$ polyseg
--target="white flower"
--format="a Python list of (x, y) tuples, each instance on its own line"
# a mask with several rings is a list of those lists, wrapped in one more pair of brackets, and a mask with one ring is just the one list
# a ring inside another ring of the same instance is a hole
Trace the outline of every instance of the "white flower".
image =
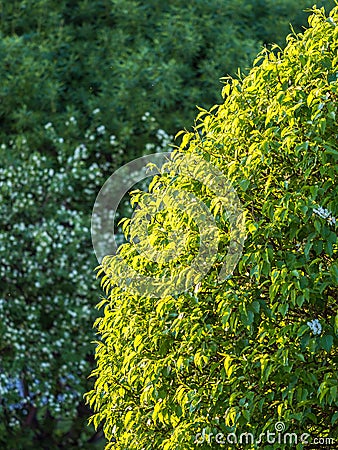
[(105, 127), (106, 126), (102, 125), (98, 127), (97, 126), (96, 132), (97, 130), (97, 133), (102, 135), (105, 134)]
[(115, 135), (111, 135), (110, 138), (110, 144), (112, 145), (116, 144), (116, 136)]
[(83, 144), (81, 144), (75, 148), (74, 155), (74, 159), (77, 160), (81, 158), (86, 158), (88, 155), (86, 146)]
[(154, 150), (155, 145), (151, 143), (147, 143), (145, 146), (145, 149), (148, 151), (152, 150), (153, 148)]
[(92, 113), (95, 115), (99, 113), (101, 111), (99, 110), (101, 109), (98, 108), (94, 109)]
[(319, 208), (315, 208), (314, 207), (313, 212), (322, 218), (327, 219), (329, 223), (335, 224), (336, 222), (336, 218), (332, 216), (332, 212), (327, 209), (326, 209), (321, 206), (317, 207)]
[(156, 135), (159, 140), (160, 140), (165, 138), (169, 136), (168, 135), (164, 130), (160, 129), (158, 129)]
[(51, 122), (47, 122), (49, 123), (45, 124), (44, 128), (47, 130), (48, 129), (52, 127), (52, 123)]
[(307, 324), (311, 330), (314, 335), (320, 335), (322, 331), (322, 327), (318, 319), (313, 319), (315, 320), (309, 321), (308, 320)]
[(314, 208), (313, 211), (316, 214), (323, 218), (328, 218), (330, 216), (330, 212), (326, 209), (322, 208), (324, 207), (319, 206), (318, 208)]

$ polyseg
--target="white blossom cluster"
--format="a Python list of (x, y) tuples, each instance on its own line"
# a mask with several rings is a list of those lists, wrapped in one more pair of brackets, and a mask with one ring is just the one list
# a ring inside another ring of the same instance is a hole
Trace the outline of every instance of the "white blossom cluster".
[(66, 126), (75, 125), (77, 125), (77, 121), (75, 117), (73, 116), (71, 116), (65, 123)]
[[(51, 122), (47, 122), (44, 127), (47, 133), (47, 135), (56, 146), (61, 150), (58, 155), (58, 162), (61, 164), (66, 162), (70, 163), (74, 160), (82, 160), (87, 159), (92, 152), (93, 148), (96, 151), (95, 156), (99, 158), (102, 153), (102, 149), (108, 149), (108, 142), (112, 147), (121, 146), (118, 150), (114, 151), (114, 156), (120, 155), (124, 154), (124, 149), (115, 135), (108, 133), (105, 125), (99, 122), (101, 110), (97, 108), (92, 111), (93, 116), (96, 118), (96, 122), (84, 132), (83, 141), (82, 143), (78, 143), (74, 146), (74, 150), (72, 154), (67, 154), (63, 149), (66, 138), (65, 136), (59, 136), (54, 126)], [(77, 120), (73, 115), (64, 123), (69, 126), (77, 127)], [(111, 169), (109, 163), (104, 163), (99, 166), (106, 172)]]
[(158, 143), (145, 143), (145, 150), (148, 152), (152, 151), (158, 153), (171, 151), (171, 144), (173, 144), (173, 137), (167, 133), (162, 129), (156, 127), (157, 123), (155, 117), (151, 116), (150, 112), (145, 112), (141, 119), (144, 122), (152, 122), (155, 127), (156, 131), (155, 135)]
[(143, 116), (142, 115), (141, 120), (145, 122), (148, 121), (155, 122), (156, 120), (155, 118), (151, 116), (150, 112), (146, 111), (148, 112), (145, 112)]
[(308, 320), (307, 324), (311, 330), (314, 335), (320, 335), (322, 331), (322, 327), (318, 319), (313, 319), (315, 320), (309, 321)]
[[(54, 417), (70, 417), (76, 414), (76, 408), (86, 389), (85, 384), (91, 370), (88, 355), (93, 353), (91, 330), (95, 317), (95, 306), (98, 302), (100, 289), (94, 269), (97, 265), (90, 240), (90, 218), (95, 198), (106, 179), (113, 171), (110, 163), (101, 158), (102, 148), (114, 149), (115, 162), (124, 150), (118, 147), (120, 139), (107, 130), (100, 120), (100, 109), (92, 111), (97, 120), (86, 133), (82, 141), (74, 143), (69, 136), (76, 130), (77, 122), (75, 115), (69, 117), (65, 124), (70, 135), (59, 136), (53, 122), (47, 122), (43, 128), (44, 132), (57, 149), (57, 155), (53, 160), (31, 149), (26, 139), (1, 145), (1, 152), (20, 151), (20, 164), (4, 164), (0, 169), (0, 204), (2, 223), (0, 234), (0, 275), (2, 281), (0, 287), (0, 341), (5, 344), (2, 349), (4, 356), (0, 362), (0, 397), (14, 415), (9, 418), (8, 425), (13, 428), (18, 427), (17, 414), (28, 414), (29, 408), (46, 406)], [(160, 144), (155, 151), (163, 151), (170, 138), (163, 130), (158, 130), (157, 136)], [(114, 236), (119, 244), (123, 242), (123, 235), (118, 233)]]
[(337, 218), (333, 217), (332, 212), (327, 209), (323, 208), (322, 206), (318, 206), (318, 207), (313, 209), (313, 212), (322, 218), (327, 219), (330, 224), (334, 224), (336, 223), (336, 219)]
[(168, 148), (167, 151), (169, 151), (169, 145), (172, 144), (173, 140), (173, 137), (167, 134), (164, 130), (160, 129), (156, 131), (156, 136), (160, 143), (160, 148), (161, 146), (162, 150)]
[[(103, 174), (108, 165), (88, 161), (89, 151), (87, 143), (80, 144), (71, 148), (67, 140), (54, 133), (53, 141), (58, 147), (58, 159), (52, 164), (47, 157), (31, 150), (26, 142), (20, 155), (21, 164), (3, 165), (0, 169), (0, 203), (2, 222), (0, 234), (0, 274), (2, 282), (0, 288), (0, 313), (2, 320), (0, 331), (3, 355), (0, 364), (0, 397), (13, 413), (7, 424), (14, 429), (17, 425), (16, 414), (27, 414), (31, 406), (39, 407), (47, 405), (51, 415), (64, 417), (76, 415), (76, 408), (85, 390), (84, 383), (91, 369), (88, 362), (88, 354), (92, 352), (90, 332), (95, 315), (95, 305), (98, 300), (99, 284), (95, 279), (94, 268), (97, 264), (93, 255), (90, 238), (90, 216), (95, 197), (104, 180)], [(13, 142), (2, 146), (2, 150), (17, 150)], [(46, 133), (51, 134), (54, 129), (52, 122), (45, 125)], [(70, 117), (69, 124), (76, 124)]]

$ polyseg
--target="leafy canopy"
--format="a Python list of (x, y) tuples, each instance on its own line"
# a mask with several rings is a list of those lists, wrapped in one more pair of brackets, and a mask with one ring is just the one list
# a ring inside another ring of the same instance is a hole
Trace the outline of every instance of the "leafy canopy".
[[(245, 209), (247, 234), (242, 257), (232, 276), (222, 284), (217, 284), (217, 275), (227, 250), (229, 231), (226, 212), (216, 197), (199, 181), (165, 171), (153, 183), (149, 193), (137, 193), (137, 201), (146, 211), (154, 195), (170, 186), (182, 191), (192, 192), (207, 205), (217, 221), (225, 246), (220, 244), (218, 258), (207, 276), (195, 287), (173, 297), (169, 292), (159, 298), (131, 293), (110, 270), (117, 258), (107, 259), (102, 266), (102, 281), (107, 294), (99, 306), (104, 307), (103, 314), (95, 323), (100, 337), (96, 350), (97, 367), (92, 374), (96, 379), (94, 389), (87, 394), (87, 400), (96, 412), (91, 419), (96, 426), (102, 422), (109, 448), (128, 449), (173, 449), (213, 448), (215, 435), (250, 432), (257, 437), (266, 431), (275, 432), (276, 421), (283, 422), (287, 432), (337, 438), (337, 346), (338, 336), (337, 189), (338, 10), (336, 6), (327, 18), (323, 9), (315, 9), (309, 19), (309, 28), (302, 34), (289, 35), (284, 52), (277, 47), (259, 54), (249, 74), (243, 80), (229, 79), (223, 90), (224, 103), (208, 111), (201, 109), (193, 132), (185, 134), (175, 155), (190, 154), (200, 155), (220, 169), (235, 189)], [(159, 278), (168, 275), (168, 271), (188, 266), (199, 245), (194, 224), (186, 215), (168, 208), (149, 218), (149, 239), (163, 251), (169, 243), (158, 239), (162, 227), (169, 234), (178, 223), (190, 238), (188, 252), (169, 264), (153, 264), (136, 252), (134, 244), (125, 244), (119, 253), (125, 261), (142, 272)], [(197, 436), (204, 436), (203, 442), (194, 442)], [(262, 448), (275, 448), (265, 442)]]

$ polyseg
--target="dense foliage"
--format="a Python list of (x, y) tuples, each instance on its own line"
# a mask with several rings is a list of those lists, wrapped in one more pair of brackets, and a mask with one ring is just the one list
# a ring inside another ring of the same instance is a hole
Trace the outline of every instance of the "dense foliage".
[[(309, 28), (302, 34), (289, 35), (285, 50), (262, 51), (249, 74), (241, 80), (230, 79), (223, 89), (224, 103), (208, 111), (201, 111), (193, 132), (184, 134), (182, 143), (159, 177), (154, 179), (149, 193), (135, 193), (134, 201), (142, 208), (136, 209), (134, 220), (140, 215), (144, 217), (172, 190), (192, 193), (209, 208), (218, 224), (222, 238), (218, 257), (208, 275), (191, 289), (174, 296), (167, 291), (159, 298), (135, 293), (120, 277), (121, 256), (132, 267), (159, 280), (190, 265), (192, 256), (198, 252), (198, 231), (191, 217), (172, 207), (158, 209), (158, 213), (147, 215), (149, 236), (144, 238), (159, 252), (170, 249), (172, 232), (178, 229), (187, 235), (185, 253), (166, 263), (155, 264), (136, 252), (136, 244), (128, 243), (121, 247), (120, 255), (104, 260), (101, 271), (106, 294), (100, 305), (104, 310), (96, 325), (101, 338), (97, 345), (94, 389), (88, 393), (87, 400), (96, 410), (91, 420), (97, 425), (102, 422), (108, 443), (106, 448), (131, 449), (157, 449), (230, 448), (242, 433), (252, 433), (257, 441), (262, 433), (282, 431), (298, 434), (298, 443), (289, 446), (266, 440), (266, 433), (260, 445), (254, 441), (248, 448), (308, 448), (299, 438), (306, 432), (313, 438), (338, 438), (337, 388), (338, 296), (337, 228), (338, 128), (338, 6), (326, 17), (323, 10), (315, 9), (309, 20)], [(222, 284), (216, 282), (229, 239), (228, 216), (223, 197), (215, 195), (197, 176), (207, 163), (219, 168), (236, 191), (245, 209), (247, 234), (242, 257), (233, 275)], [(184, 155), (197, 155), (206, 161), (191, 167), (191, 176), (170, 169)], [(142, 236), (142, 230), (131, 230), (130, 221), (125, 228), (127, 237)], [(245, 448), (238, 440), (234, 448)]]
[[(306, 23), (306, 14), (301, 10), (312, 5), (308, 0), (277, 0), (234, 1), (220, 0), (184, 2), (173, 0), (165, 2), (154, 0), (143, 2), (119, 0), (98, 0), (90, 2), (86, 0), (16, 0), (2, 3), (0, 52), (2, 64), (0, 69), (1, 81), (0, 93), (1, 103), (1, 138), (6, 141), (23, 132), (34, 149), (45, 149), (43, 130), (47, 118), (58, 127), (63, 127), (70, 114), (77, 117), (82, 132), (92, 120), (92, 111), (99, 107), (103, 115), (103, 123), (110, 132), (118, 137), (120, 146), (130, 155), (139, 154), (151, 133), (142, 125), (141, 118), (146, 111), (158, 119), (160, 127), (170, 133), (191, 125), (195, 116), (195, 104), (207, 108), (221, 101), (219, 78), (250, 66), (253, 59), (263, 44), (275, 43), (283, 45), (291, 21), (297, 32)], [(324, 2), (328, 7), (333, 4), (333, 0)], [(106, 158), (112, 154), (107, 147)]]
[(153, 0), (145, 2), (120, 0), (13, 0), (0, 2), (0, 161), (0, 200), (1, 216), (0, 249), (1, 266), (0, 303), (0, 447), (11, 449), (91, 448), (96, 437), (92, 427), (87, 429), (85, 417), (89, 414), (81, 399), (88, 386), (87, 376), (93, 366), (92, 327), (99, 290), (92, 269), (96, 264), (90, 240), (90, 216), (95, 197), (107, 176), (124, 162), (142, 154), (165, 149), (174, 131), (192, 123), (196, 104), (205, 107), (221, 101), (219, 77), (236, 73), (238, 65), (245, 69), (262, 46), (271, 42), (283, 43), (291, 21), (298, 32), (307, 15), (300, 10), (311, 5), (311, 1), (281, 0), (230, 1), (220, 0), (183, 2)]

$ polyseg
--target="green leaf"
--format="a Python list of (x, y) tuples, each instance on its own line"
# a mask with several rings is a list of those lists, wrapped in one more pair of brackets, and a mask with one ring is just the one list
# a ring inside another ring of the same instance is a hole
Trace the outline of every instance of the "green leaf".
[(134, 340), (134, 347), (137, 351), (137, 348), (141, 345), (143, 338), (143, 336), (139, 334), (139, 335), (136, 336)]
[(252, 307), (257, 314), (259, 313), (260, 309), (260, 303), (258, 301), (254, 301), (251, 306), (252, 306)]
[(326, 350), (328, 352), (330, 352), (331, 348), (333, 344), (333, 336), (331, 335), (325, 335), (320, 338), (320, 343), (322, 348)]
[(331, 425), (333, 426), (338, 419), (338, 411), (334, 413), (331, 419)]
[(245, 191), (247, 190), (250, 184), (250, 181), (248, 180), (240, 180), (242, 181), (238, 181), (240, 182), (238, 183), (242, 190)]

